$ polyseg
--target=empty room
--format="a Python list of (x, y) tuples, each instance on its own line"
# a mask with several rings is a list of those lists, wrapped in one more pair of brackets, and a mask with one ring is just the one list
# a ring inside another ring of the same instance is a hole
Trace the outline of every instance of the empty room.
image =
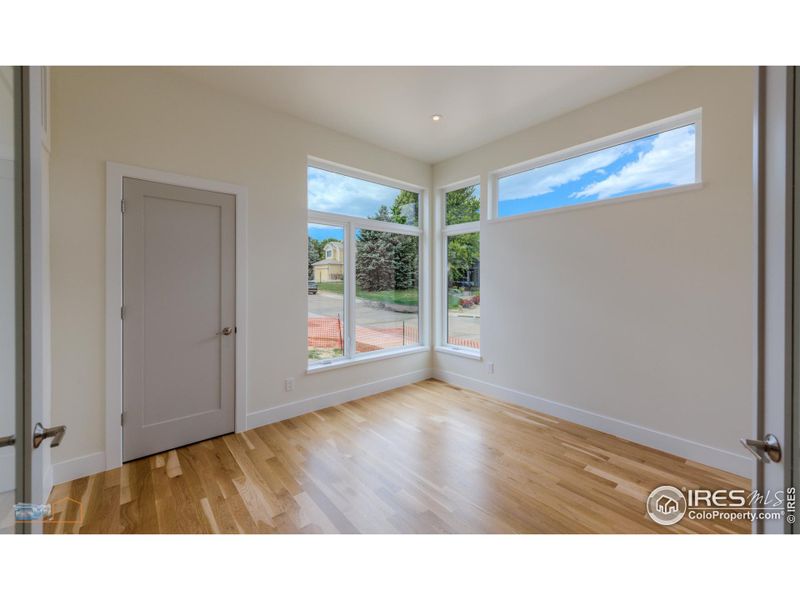
[[(517, 539), (585, 540), (598, 555), (613, 548), (610, 536), (538, 536), (530, 534), (627, 534), (665, 551), (660, 534), (794, 534), (798, 463), (798, 378), (795, 215), (800, 79), (795, 67), (757, 58), (735, 64), (686, 60), (594, 60), (585, 48), (581, 59), (468, 61), (373, 58), (346, 60), (315, 46), (317, 60), (234, 54), (224, 59), (122, 56), (99, 66), (87, 60), (21, 60), (0, 69), (2, 170), (0, 520), (8, 550), (30, 538), (59, 551), (94, 542), (144, 552), (160, 542), (237, 555), (235, 537), (276, 549), (269, 540), (315, 540), (338, 556), (363, 539), (425, 553), (459, 538), (479, 552)], [(381, 550), (363, 545), (368, 562)]]

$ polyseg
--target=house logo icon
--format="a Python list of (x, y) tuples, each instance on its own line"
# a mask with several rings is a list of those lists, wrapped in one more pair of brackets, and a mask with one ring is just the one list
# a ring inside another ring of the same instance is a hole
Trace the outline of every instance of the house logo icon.
[(667, 526), (677, 523), (684, 517), (687, 507), (687, 502), (685, 497), (681, 490), (673, 486), (666, 485), (658, 487), (651, 492), (647, 499), (646, 505), (648, 514), (652, 520), (659, 524)]

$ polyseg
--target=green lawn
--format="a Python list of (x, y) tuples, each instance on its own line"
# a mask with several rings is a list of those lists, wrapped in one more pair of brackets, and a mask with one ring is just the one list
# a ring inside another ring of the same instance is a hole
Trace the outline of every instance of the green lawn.
[[(357, 287), (356, 296), (368, 300), (394, 304), (415, 306), (418, 305), (418, 289), (374, 291), (365, 291)], [(343, 282), (319, 282), (317, 288), (321, 291), (343, 294)]]

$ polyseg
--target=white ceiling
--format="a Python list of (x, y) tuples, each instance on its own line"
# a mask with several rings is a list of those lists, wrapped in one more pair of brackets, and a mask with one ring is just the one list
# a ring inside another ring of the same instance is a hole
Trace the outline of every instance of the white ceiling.
[[(672, 67), (178, 67), (179, 72), (193, 79), (255, 101), (277, 110), (429, 163), (438, 162), (660, 76), (676, 68)], [(431, 116), (438, 113), (444, 116), (440, 122), (433, 122)]]

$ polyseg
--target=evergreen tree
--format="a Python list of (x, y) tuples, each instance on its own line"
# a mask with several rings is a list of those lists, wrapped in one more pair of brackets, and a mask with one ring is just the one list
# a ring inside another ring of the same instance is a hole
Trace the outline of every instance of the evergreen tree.
[(395, 285), (395, 266), (394, 262), (395, 244), (391, 234), (366, 229), (362, 229), (357, 232), (356, 241), (357, 250), (356, 259), (356, 284), (365, 291), (379, 291), (393, 289)]
[[(356, 284), (365, 291), (381, 291), (393, 289), (414, 289), (418, 284), (419, 241), (417, 236), (381, 232), (362, 228), (356, 236)], [(448, 241), (448, 254), (449, 276), (451, 282), (465, 280), (470, 270), (479, 261), (479, 233), (470, 233), (452, 237)], [(446, 216), (448, 225), (474, 221), (479, 218), (480, 202), (475, 185), (446, 194)], [(371, 219), (381, 221), (417, 225), (419, 194), (401, 190), (395, 199), (390, 210), (384, 204)]]

